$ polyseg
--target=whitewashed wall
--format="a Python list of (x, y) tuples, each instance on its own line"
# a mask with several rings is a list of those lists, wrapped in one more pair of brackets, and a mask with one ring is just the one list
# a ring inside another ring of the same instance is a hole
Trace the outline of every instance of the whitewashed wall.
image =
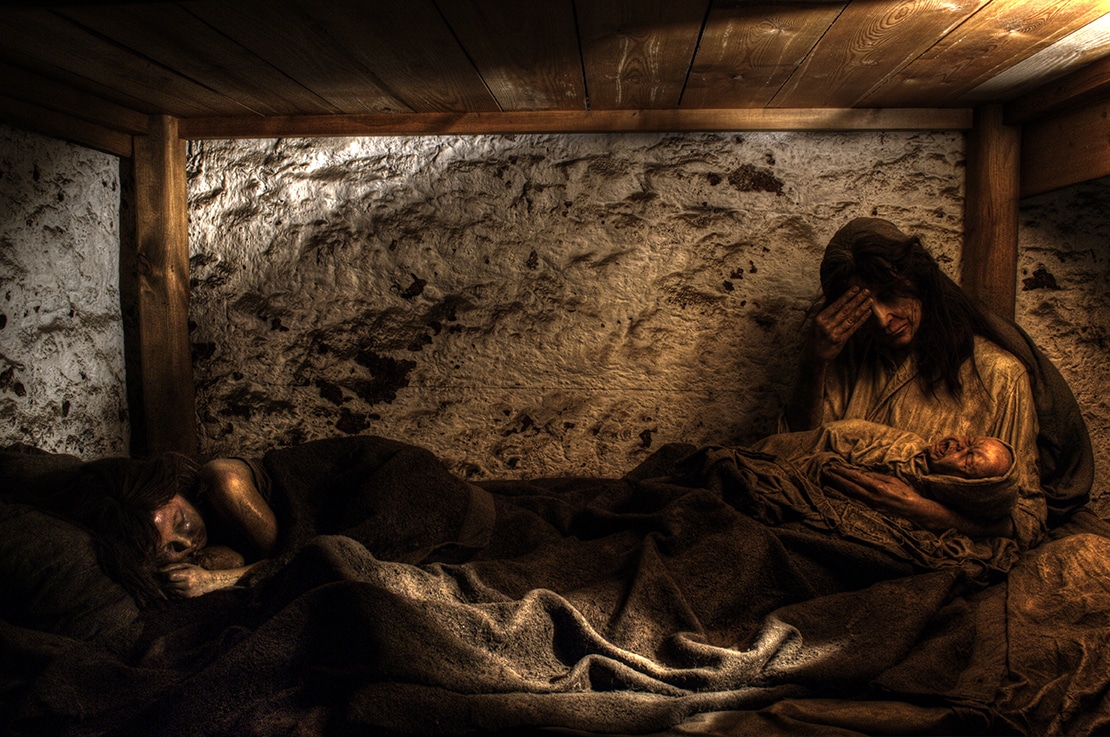
[(129, 440), (120, 313), (118, 264), (120, 187), (118, 158), (0, 125), (0, 446), (18, 442), (89, 458), (126, 453)]
[(393, 436), (432, 448), (464, 476), (489, 477), (624, 473), (666, 441), (731, 442), (770, 432), (794, 370), (802, 315), (817, 293), (817, 269), (824, 245), (838, 226), (856, 215), (878, 214), (921, 234), (954, 274), (962, 223), (963, 137), (955, 133), (616, 135), (388, 138), (195, 143), (190, 148), (189, 179), (196, 362), (202, 445), (205, 453), (255, 453), (278, 444), (357, 432)]
[(1096, 494), (1101, 496), (1097, 506), (1102, 516), (1110, 519), (1110, 177), (1032, 198), (1022, 203), (1019, 236), (1021, 247), (1016, 317), (1057, 365), (1070, 384), (1084, 412), (1096, 452)]
[[(204, 143), (190, 146), (190, 184), (198, 409), (205, 453), (253, 453), (283, 443), (350, 432), (376, 432), (433, 447), (459, 472), (477, 477), (623, 472), (665, 441), (737, 441), (769, 430), (791, 376), (802, 313), (815, 293), (817, 259), (828, 236), (849, 217), (875, 212), (920, 233), (954, 275), (961, 222), (963, 139), (955, 134), (752, 135), (542, 136)], [(117, 279), (119, 178), (116, 158), (0, 125), (0, 443), (25, 442), (90, 458), (127, 451), (128, 434)], [(1089, 422), (1098, 459), (1097, 495), (1110, 485), (1110, 178), (1028, 200), (1022, 206), (1018, 317), (1070, 380)], [(1110, 494), (1101, 495), (1100, 510), (1110, 518)]]

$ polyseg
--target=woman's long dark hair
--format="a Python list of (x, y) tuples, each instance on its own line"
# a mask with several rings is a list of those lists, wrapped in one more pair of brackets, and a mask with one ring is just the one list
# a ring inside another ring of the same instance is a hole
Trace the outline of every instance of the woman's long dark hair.
[[(1001, 346), (1005, 344), (982, 309), (972, 301), (962, 289), (945, 274), (917, 237), (893, 237), (891, 233), (900, 233), (892, 226), (883, 232), (861, 232), (837, 248), (829, 247), (821, 265), (821, 282), (827, 305), (847, 291), (854, 277), (870, 288), (879, 296), (913, 296), (921, 302), (921, 321), (910, 347), (916, 359), (921, 387), (933, 394), (943, 384), (954, 397), (961, 396), (963, 388), (959, 370), (966, 360), (974, 358), (974, 336), (979, 335)], [(846, 360), (862, 361), (869, 339), (861, 330), (854, 335), (846, 349)]]
[(49, 504), (58, 512), (82, 524), (93, 533), (98, 561), (107, 574), (118, 582), (144, 607), (164, 597), (158, 578), (156, 556), (161, 538), (153, 522), (153, 513), (178, 494), (194, 500), (200, 483), (197, 465), (183, 455), (166, 454), (150, 459), (108, 458), (84, 463), (76, 478)]

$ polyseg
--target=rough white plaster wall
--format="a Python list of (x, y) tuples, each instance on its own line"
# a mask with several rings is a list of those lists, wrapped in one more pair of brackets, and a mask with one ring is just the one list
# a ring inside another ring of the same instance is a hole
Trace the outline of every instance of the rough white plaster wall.
[(206, 142), (190, 146), (189, 177), (193, 331), (202, 450), (208, 454), (255, 453), (280, 444), (356, 432), (387, 435), (429, 447), (465, 476), (494, 477), (623, 473), (667, 441), (731, 442), (770, 432), (794, 370), (802, 315), (817, 293), (817, 269), (823, 246), (838, 226), (856, 215), (878, 214), (921, 234), (954, 275), (962, 223), (963, 137), (955, 133), (494, 136)]
[(1021, 207), (1017, 318), (1060, 369), (1071, 386), (1087, 420), (1096, 455), (1095, 506), (1104, 518), (1110, 518), (1110, 373), (1110, 178), (1104, 178), (1026, 200)]
[[(737, 441), (768, 430), (792, 372), (800, 315), (813, 296), (819, 248), (840, 222), (871, 210), (922, 233), (953, 275), (959, 233), (962, 137), (950, 134), (762, 135), (735, 136), (541, 136), (214, 143), (193, 146), (190, 157), (196, 359), (203, 438), (207, 453), (258, 452), (272, 445), (356, 431), (398, 436), (433, 448), (466, 474), (489, 476), (622, 472), (665, 441)], [(126, 452), (128, 435), (118, 295), (118, 161), (112, 157), (0, 125), (0, 443), (23, 442), (90, 457)], [(1057, 363), (1074, 388), (1091, 429), (1098, 462), (1096, 493), (1099, 511), (1110, 518), (1110, 399), (1110, 178), (1028, 200), (1022, 207), (1018, 318)]]
[(20, 442), (88, 458), (127, 453), (129, 435), (123, 362), (123, 343), (119, 297), (119, 165), (116, 157), (0, 125), (0, 413), (0, 444)]

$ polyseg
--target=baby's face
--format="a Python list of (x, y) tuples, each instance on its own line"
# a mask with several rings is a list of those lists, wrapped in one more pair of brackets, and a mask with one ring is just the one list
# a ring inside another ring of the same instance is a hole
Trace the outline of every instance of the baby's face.
[(928, 448), (926, 454), (930, 472), (971, 479), (989, 478), (1005, 474), (1009, 469), (1013, 461), (1009, 448), (1000, 440), (990, 437), (951, 436), (942, 439)]

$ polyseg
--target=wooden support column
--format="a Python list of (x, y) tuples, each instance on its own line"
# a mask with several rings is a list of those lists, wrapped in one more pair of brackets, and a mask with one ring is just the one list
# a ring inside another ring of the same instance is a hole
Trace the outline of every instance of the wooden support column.
[[(141, 395), (140, 408), (132, 407), (133, 427), (132, 452), (141, 455), (175, 450), (192, 456), (197, 450), (195, 395), (188, 327), (189, 288), (185, 142), (179, 138), (177, 118), (152, 115), (147, 135), (133, 137), (133, 246), (136, 252), (133, 264), (134, 333), (133, 356), (129, 370), (138, 370), (139, 377), (129, 377), (129, 382)], [(130, 261), (121, 256), (121, 265)]]
[(961, 285), (972, 297), (980, 300), (995, 313), (1012, 319), (1015, 313), (1018, 245), (1018, 207), (1020, 184), (1020, 128), (1004, 124), (1002, 106), (993, 105), (975, 109), (972, 129), (968, 137), (965, 209), (965, 234), (962, 258)]

